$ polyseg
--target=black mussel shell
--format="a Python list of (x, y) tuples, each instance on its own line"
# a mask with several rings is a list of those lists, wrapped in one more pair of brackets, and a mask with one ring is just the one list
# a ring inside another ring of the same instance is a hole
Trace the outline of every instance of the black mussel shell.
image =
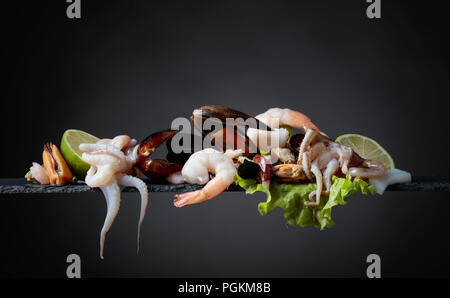
[(183, 152), (179, 153), (175, 153), (172, 151), (173, 152), (168, 152), (166, 156), (167, 161), (174, 163), (181, 164), (179, 165), (184, 165), (189, 158), (192, 154), (193, 153), (187, 153)]
[[(203, 124), (206, 119), (210, 119), (213, 123), (219, 121), (223, 125), (225, 125), (227, 119), (236, 119), (240, 118), (244, 120), (252, 118), (261, 129), (271, 130), (271, 128), (267, 126), (263, 123), (249, 115), (240, 111), (225, 106), (215, 105), (210, 105), (208, 106), (202, 106), (194, 110), (192, 115), (190, 119), (194, 124), (195, 127), (205, 135), (213, 131), (211, 130), (206, 130), (203, 126)], [(198, 127), (200, 124), (201, 121), (202, 127)]]
[(291, 137), (289, 141), (289, 146), (292, 151), (297, 152), (298, 152), (299, 149), (305, 135), (305, 134), (303, 131), (292, 136)]
[(364, 160), (361, 156), (359, 156), (356, 152), (352, 150), (352, 154), (349, 162), (348, 165), (349, 169), (351, 167), (357, 167), (361, 165)]
[[(200, 144), (202, 144), (201, 136), (195, 136), (194, 134), (178, 133), (171, 138), (171, 139), (167, 140), (166, 145), (168, 152), (166, 156), (166, 159), (171, 162), (177, 163), (183, 165), (187, 161), (191, 154), (199, 150), (195, 150), (195, 138), (199, 138), (201, 139), (196, 141)], [(177, 137), (177, 145), (181, 147), (182, 152), (178, 153), (175, 153), (172, 146), (172, 138)], [(190, 137), (190, 144), (184, 144), (183, 141), (185, 140), (189, 140)]]
[(225, 106), (215, 105), (210, 105), (208, 106), (202, 106), (194, 110), (194, 115), (197, 113), (201, 111), (204, 118), (213, 117), (225, 122), (227, 118), (235, 119), (237, 118), (241, 118), (245, 119), (252, 118), (252, 116), (242, 112)]
[[(172, 147), (172, 140), (175, 136), (178, 139), (177, 144), (181, 147), (183, 152), (188, 152), (192, 153), (199, 150), (195, 150), (196, 138), (200, 138), (197, 142), (201, 147), (202, 143), (202, 137), (199, 135), (190, 134), (184, 133), (178, 133), (175, 135), (166, 142), (166, 145), (168, 152), (174, 152), (174, 151)], [(190, 144), (184, 144), (183, 140), (189, 140), (190, 137)]]
[(259, 174), (259, 165), (254, 162), (247, 160), (246, 160), (239, 166), (238, 170), (238, 174), (241, 178), (246, 179), (254, 179), (258, 178)]

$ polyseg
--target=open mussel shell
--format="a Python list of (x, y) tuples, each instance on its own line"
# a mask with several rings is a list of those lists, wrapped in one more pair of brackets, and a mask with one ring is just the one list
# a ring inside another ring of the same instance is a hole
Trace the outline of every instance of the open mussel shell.
[(302, 131), (302, 132), (296, 134), (291, 136), (291, 138), (289, 139), (288, 148), (295, 152), (298, 153), (299, 149), (305, 135), (305, 132)]
[[(305, 136), (306, 131), (301, 130), (300, 132), (290, 137), (288, 144), (289, 149), (290, 149), (298, 155), (299, 149), (302, 142)], [(315, 142), (319, 141), (327, 143), (332, 142), (333, 142), (327, 135), (321, 132), (319, 132), (315, 138)]]
[(180, 153), (168, 152), (166, 156), (166, 159), (171, 162), (183, 165), (188, 160), (192, 153), (188, 153), (182, 152)]
[(200, 147), (202, 143), (202, 136), (198, 135), (183, 133), (178, 133), (166, 142), (166, 147), (168, 151), (166, 158), (168, 161), (176, 163), (183, 165), (195, 151), (201, 150), (201, 147), (197, 148), (194, 146), (198, 143)]
[(353, 150), (352, 149), (352, 154), (349, 161), (348, 165), (349, 169), (351, 167), (357, 167), (361, 165), (364, 160), (364, 158), (363, 158)]
[(210, 105), (206, 106), (202, 106), (198, 108), (194, 109), (193, 113), (191, 117), (191, 121), (195, 127), (205, 135), (212, 131), (204, 129), (203, 124), (208, 119), (213, 123), (217, 122), (217, 124), (225, 125), (227, 119), (236, 119), (240, 118), (244, 120), (244, 121), (251, 118), (256, 124), (260, 129), (271, 130), (271, 129), (257, 119), (248, 114), (242, 112), (228, 107), (217, 105)]
[(141, 163), (140, 167), (142, 171), (148, 178), (153, 179), (164, 179), (171, 174), (182, 170), (182, 166), (178, 163), (176, 163), (166, 160), (157, 158), (150, 161), (152, 162), (147, 162)]
[[(243, 151), (242, 155), (251, 158), (255, 153), (251, 152), (251, 143), (250, 139), (239, 133), (237, 128), (225, 127), (225, 128), (217, 132), (212, 136), (211, 143), (218, 150), (225, 151), (229, 149), (231, 150), (235, 150), (239, 149)], [(252, 147), (256, 149), (256, 144)], [(204, 137), (206, 138), (210, 136)]]
[(224, 120), (228, 118), (236, 119), (237, 118), (243, 118), (244, 120), (253, 117), (243, 112), (224, 106), (218, 105), (210, 105), (208, 106), (202, 106), (198, 108), (196, 108), (193, 112), (193, 117), (200, 116), (204, 118), (207, 117), (212, 117), (217, 118), (221, 120)]
[(168, 129), (166, 130), (153, 133), (140, 142), (138, 146), (138, 163), (142, 162), (154, 153), (157, 148), (162, 144), (174, 136), (177, 132), (177, 130)]
[(246, 159), (239, 167), (238, 170), (238, 174), (241, 178), (246, 179), (255, 179), (259, 176), (259, 172), (260, 170), (258, 164), (255, 163)]

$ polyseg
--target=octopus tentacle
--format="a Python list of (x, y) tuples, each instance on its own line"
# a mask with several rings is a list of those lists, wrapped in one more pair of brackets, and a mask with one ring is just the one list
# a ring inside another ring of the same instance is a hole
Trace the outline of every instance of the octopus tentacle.
[(317, 134), (317, 132), (316, 131), (312, 129), (308, 129), (306, 132), (304, 137), (300, 145), (298, 158), (300, 159), (298, 162), (298, 163), (302, 163), (301, 162), (301, 158), (303, 158), (303, 154), (308, 146), (312, 143)]
[(117, 136), (112, 139), (110, 144), (114, 146), (119, 148), (121, 150), (126, 146), (128, 145), (131, 140), (131, 139), (129, 136), (125, 135), (119, 135), (121, 136)]
[(79, 149), (84, 152), (89, 153), (91, 153), (97, 155), (102, 154), (100, 155), (106, 154), (119, 159), (124, 158), (125, 156), (124, 152), (123, 152), (117, 147), (108, 143), (104, 143), (98, 144), (100, 143), (93, 144), (87, 143), (83, 143), (79, 145)]
[(107, 148), (108, 143), (109, 145), (110, 140), (106, 139), (101, 139), (103, 140), (100, 140), (96, 143), (83, 143), (79, 145), (79, 149), (84, 152), (92, 152), (102, 150), (106, 150)]
[(317, 159), (319, 168), (322, 169), (326, 168), (331, 160), (338, 158), (338, 154), (335, 151), (331, 150), (329, 151), (327, 151), (320, 155)]
[(310, 152), (308, 151), (303, 153), (302, 164), (303, 169), (307, 177), (311, 182), (313, 179), (312, 175), (310, 171), (310, 162), (311, 164), (310, 157)]
[(148, 202), (148, 192), (146, 184), (138, 178), (126, 175), (132, 172), (137, 159), (137, 151), (136, 140), (132, 139), (128, 136), (119, 136), (112, 139), (106, 139), (100, 140), (95, 144), (88, 144), (84, 143), (79, 145), (80, 150), (83, 151), (82, 159), (91, 165), (87, 173), (85, 180), (86, 184), (92, 187), (100, 187), (105, 197), (107, 204), (107, 213), (103, 227), (100, 234), (100, 257), (103, 259), (104, 246), (106, 235), (112, 225), (120, 207), (120, 191), (119, 184), (127, 186), (135, 187), (139, 190), (141, 197), (141, 206), (140, 217), (138, 227), (138, 236), (137, 244), (139, 249), (140, 230)]
[(381, 177), (385, 175), (385, 168), (380, 162), (371, 160), (364, 160), (361, 165), (361, 167), (353, 167), (349, 169), (349, 172), (350, 176), (354, 177), (369, 178), (377, 178)]
[(353, 153), (353, 150), (350, 148), (346, 146), (338, 144), (333, 144), (332, 146), (339, 156), (339, 162), (341, 165), (341, 169), (342, 173), (347, 174), (348, 172), (348, 165), (350, 160)]
[(324, 177), (326, 189), (326, 192), (329, 192), (331, 187), (331, 177), (336, 173), (339, 168), (339, 162), (335, 159), (331, 159), (333, 160), (330, 160), (324, 173)]
[(101, 231), (100, 238), (100, 258), (103, 259), (104, 244), (105, 242), (106, 234), (111, 227), (118, 213), (120, 205), (120, 189), (117, 183), (111, 183), (106, 186), (100, 187), (105, 197), (107, 204), (107, 214)]
[(139, 247), (140, 233), (142, 223), (146, 213), (146, 211), (148, 204), (148, 192), (147, 185), (141, 180), (135, 177), (128, 175), (121, 175), (118, 179), (119, 184), (124, 186), (135, 187), (139, 192), (141, 197), (141, 201), (140, 216), (138, 224), (137, 243), (137, 251), (139, 251)]
[[(305, 202), (304, 204), (307, 206), (311, 206), (315, 207), (319, 206), (320, 202), (320, 197), (322, 192), (323, 184), (323, 179), (322, 174), (319, 167), (318, 166), (318, 162), (314, 161), (311, 167), (311, 171), (312, 171), (316, 178), (316, 182), (317, 186), (316, 192), (314, 193), (316, 196), (316, 200), (311, 202)], [(312, 199), (311, 193), (310, 195), (310, 199)]]
[(91, 187), (100, 187), (108, 185), (112, 181), (114, 180), (114, 173), (111, 171), (109, 166), (105, 166), (101, 167), (91, 166), (85, 178), (85, 182)]

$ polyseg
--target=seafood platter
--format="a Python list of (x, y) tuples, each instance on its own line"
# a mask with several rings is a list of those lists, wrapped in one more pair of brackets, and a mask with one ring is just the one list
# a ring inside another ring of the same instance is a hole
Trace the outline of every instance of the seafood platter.
[[(355, 134), (346, 134), (336, 138), (327, 135), (326, 130), (312, 122), (310, 118), (298, 111), (282, 108), (272, 108), (261, 114), (254, 116), (225, 106), (203, 106), (195, 109), (187, 118), (175, 119), (167, 129), (155, 132), (140, 141), (124, 134), (110, 138), (99, 138), (81, 130), (69, 129), (64, 133), (60, 146), (50, 143), (43, 145), (42, 161), (34, 162), (20, 183), (15, 179), (16, 188), (6, 183), (0, 187), (0, 193), (12, 193), (19, 186), (22, 192), (35, 189), (49, 193), (96, 191), (103, 194), (107, 204), (106, 218), (100, 231), (100, 242), (99, 255), (103, 258), (106, 236), (118, 214), (122, 191), (137, 191), (140, 196), (140, 212), (137, 230), (138, 247), (141, 227), (145, 217), (149, 200), (149, 192), (175, 192), (173, 206), (180, 208), (205, 202), (219, 196), (223, 191), (244, 191), (248, 194), (264, 192), (267, 200), (258, 203), (258, 210), (263, 216), (278, 208), (282, 208), (287, 226), (314, 226), (321, 230), (333, 227), (332, 207), (348, 203), (345, 199), (354, 194), (381, 195), (387, 190), (415, 190), (430, 187), (448, 190), (448, 184), (434, 181), (417, 182), (412, 180), (411, 174), (396, 167), (391, 157), (381, 145), (368, 137)], [(166, 158), (155, 158), (155, 152), (162, 146), (167, 146)]]

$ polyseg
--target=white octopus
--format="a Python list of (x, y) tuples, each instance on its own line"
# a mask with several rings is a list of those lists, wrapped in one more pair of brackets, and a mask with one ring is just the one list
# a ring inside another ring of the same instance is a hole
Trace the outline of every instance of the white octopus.
[[(313, 180), (313, 175), (317, 185), (316, 190), (310, 193), (309, 197), (310, 201), (304, 203), (307, 206), (317, 207), (320, 203), (320, 196), (329, 194), (331, 186), (331, 179), (340, 169), (343, 174), (348, 174), (353, 177), (368, 178), (377, 178), (385, 176), (385, 170), (382, 164), (376, 161), (368, 160), (362, 160), (361, 164), (356, 167), (348, 167), (354, 153), (352, 149), (346, 146), (333, 142), (327, 137), (313, 129), (308, 129), (300, 146), (298, 158), (298, 163), (301, 164), (306, 175), (309, 180)], [(324, 182), (326, 190), (322, 191)], [(315, 200), (312, 199), (316, 196)]]
[(145, 216), (146, 210), (148, 203), (148, 190), (146, 184), (140, 179), (130, 175), (137, 160), (137, 151), (136, 140), (125, 135), (121, 135), (111, 139), (103, 139), (94, 144), (82, 143), (79, 147), (83, 153), (81, 158), (91, 166), (87, 173), (85, 180), (86, 184), (92, 187), (99, 187), (102, 191), (105, 197), (107, 204), (107, 214), (100, 235), (100, 257), (103, 259), (104, 246), (106, 234), (112, 225), (114, 220), (118, 213), (120, 205), (120, 190), (119, 185), (138, 188), (141, 198), (140, 216), (138, 225), (137, 248), (139, 251), (139, 242), (141, 225)]

